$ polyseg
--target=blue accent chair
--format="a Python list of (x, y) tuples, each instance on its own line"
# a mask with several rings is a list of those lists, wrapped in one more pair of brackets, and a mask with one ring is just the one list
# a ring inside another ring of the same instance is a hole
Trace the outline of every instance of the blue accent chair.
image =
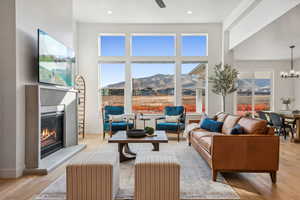
[(185, 125), (186, 115), (185, 108), (182, 106), (167, 106), (164, 111), (164, 115), (173, 116), (181, 115), (178, 121), (179, 122), (166, 122), (162, 120), (165, 120), (165, 117), (161, 117), (156, 119), (155, 122), (156, 130), (163, 130), (169, 133), (174, 133), (178, 135), (177, 138), (179, 143), (180, 139), (180, 133), (185, 129)]
[(121, 130), (125, 130), (132, 129), (134, 126), (134, 120), (133, 122), (129, 122), (129, 120), (124, 119), (124, 121), (117, 122), (113, 122), (109, 121), (109, 115), (120, 115), (124, 114), (124, 107), (122, 106), (106, 106), (102, 109), (103, 127), (103, 140), (105, 137), (106, 132), (108, 132), (110, 136), (111, 137), (113, 133), (114, 133)]

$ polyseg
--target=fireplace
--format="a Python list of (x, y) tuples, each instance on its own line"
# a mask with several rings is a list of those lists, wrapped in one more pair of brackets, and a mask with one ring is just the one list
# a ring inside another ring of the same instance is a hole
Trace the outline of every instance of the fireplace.
[(41, 155), (41, 159), (51, 154), (64, 147), (64, 110), (60, 109), (56, 106), (48, 106), (44, 108), (44, 112), (41, 113), (41, 130), (40, 135)]

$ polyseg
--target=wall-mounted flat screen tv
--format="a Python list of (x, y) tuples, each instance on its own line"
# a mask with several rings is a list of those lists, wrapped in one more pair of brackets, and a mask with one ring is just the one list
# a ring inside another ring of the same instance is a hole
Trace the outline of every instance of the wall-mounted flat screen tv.
[(67, 47), (63, 44), (47, 34), (47, 33), (41, 30), (38, 30), (38, 48), (39, 53), (38, 57), (39, 61), (39, 82), (42, 83), (58, 85), (72, 87), (74, 78), (73, 68), (75, 61), (75, 55), (73, 50)]

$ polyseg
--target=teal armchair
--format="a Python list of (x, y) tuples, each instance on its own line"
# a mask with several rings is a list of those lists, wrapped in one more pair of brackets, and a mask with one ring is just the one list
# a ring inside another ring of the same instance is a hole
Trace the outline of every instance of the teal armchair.
[(121, 130), (125, 130), (132, 129), (134, 126), (134, 121), (133, 119), (131, 123), (130, 120), (126, 119), (123, 120), (125, 121), (115, 122), (111, 122), (109, 119), (109, 115), (120, 115), (124, 114), (124, 107), (122, 106), (106, 106), (102, 109), (103, 127), (103, 140), (105, 137), (106, 132), (108, 132), (110, 136), (111, 137), (113, 133), (114, 133)]
[(182, 106), (167, 106), (164, 111), (164, 115), (172, 116), (176, 116), (180, 115), (180, 116), (177, 122), (166, 122), (165, 119), (167, 117), (161, 117), (156, 119), (155, 122), (156, 130), (163, 130), (169, 133), (173, 133), (177, 134), (178, 143), (180, 140), (180, 134), (185, 128), (186, 115), (185, 108)]

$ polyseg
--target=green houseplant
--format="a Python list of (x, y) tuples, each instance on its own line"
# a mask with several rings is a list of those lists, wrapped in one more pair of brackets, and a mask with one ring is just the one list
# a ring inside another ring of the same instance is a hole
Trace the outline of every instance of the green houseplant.
[(222, 111), (225, 112), (225, 99), (227, 95), (236, 91), (237, 89), (236, 80), (237, 82), (238, 74), (239, 74), (237, 70), (229, 65), (225, 64), (223, 68), (222, 65), (223, 64), (219, 64), (214, 67), (214, 71), (212, 76), (208, 78), (212, 84), (212, 92), (218, 95), (222, 95), (223, 106)]

